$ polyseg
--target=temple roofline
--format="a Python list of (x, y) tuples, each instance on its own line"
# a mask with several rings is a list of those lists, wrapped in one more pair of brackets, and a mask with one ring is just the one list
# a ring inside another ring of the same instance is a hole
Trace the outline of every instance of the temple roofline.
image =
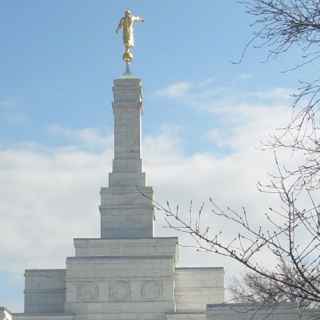
[(144, 238), (133, 238), (135, 239), (129, 238), (116, 238), (118, 239), (110, 238), (72, 238), (75, 240), (112, 240), (116, 241), (127, 240), (133, 241), (138, 240), (136, 241), (143, 240), (148, 240), (169, 239), (177, 239), (178, 241), (178, 237), (152, 237), (148, 238), (142, 237)]

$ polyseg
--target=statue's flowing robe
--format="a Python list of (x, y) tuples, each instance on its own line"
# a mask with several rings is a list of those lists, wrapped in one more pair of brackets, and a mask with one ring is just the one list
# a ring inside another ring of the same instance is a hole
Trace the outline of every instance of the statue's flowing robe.
[(122, 21), (123, 33), (123, 39), (124, 43), (127, 48), (131, 48), (134, 47), (134, 33), (133, 31), (134, 23), (141, 20), (141, 18), (136, 16), (131, 16), (133, 17), (124, 17)]

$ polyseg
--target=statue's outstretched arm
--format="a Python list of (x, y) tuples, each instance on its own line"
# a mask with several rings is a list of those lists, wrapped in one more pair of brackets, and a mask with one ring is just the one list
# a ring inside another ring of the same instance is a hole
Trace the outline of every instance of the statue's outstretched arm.
[(134, 21), (137, 21), (144, 22), (144, 18), (143, 17), (135, 16), (134, 17)]
[(117, 34), (122, 27), (123, 23), (123, 18), (121, 18), (117, 28), (116, 31)]

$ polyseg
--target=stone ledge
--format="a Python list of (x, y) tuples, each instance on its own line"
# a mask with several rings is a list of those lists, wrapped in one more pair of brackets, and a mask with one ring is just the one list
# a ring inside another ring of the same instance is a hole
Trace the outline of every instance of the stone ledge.
[(16, 320), (35, 320), (33, 319), (42, 320), (71, 320), (75, 319), (75, 318), (74, 314), (68, 314), (62, 313), (64, 314), (58, 313), (16, 313), (14, 314), (13, 315), (13, 319)]
[(176, 270), (177, 271), (181, 270), (186, 271), (203, 271), (220, 270), (224, 270), (224, 267), (177, 267)]
[[(298, 308), (296, 304), (292, 303), (267, 304), (257, 303), (222, 303), (218, 304), (207, 304), (207, 313), (212, 311), (213, 314), (221, 312), (225, 313), (230, 312), (230, 313), (239, 312), (248, 312), (252, 311), (262, 313), (270, 313), (271, 309), (277, 310), (277, 313), (297, 312)], [(310, 312), (305, 312), (308, 313)]]
[[(134, 210), (135, 209), (140, 210), (153, 209), (154, 207), (152, 204), (144, 203), (140, 204), (125, 204), (107, 205), (109, 204), (100, 205), (99, 208), (100, 212), (103, 214), (101, 211), (108, 209), (112, 210), (125, 209), (130, 209)], [(141, 213), (136, 213), (134, 214), (140, 215), (144, 215), (145, 213), (143, 212)]]
[(67, 257), (66, 261), (73, 260), (82, 260), (86, 261), (87, 260), (91, 260), (92, 262), (96, 260), (126, 260), (124, 259), (133, 260), (151, 260), (166, 259), (170, 259), (174, 256), (170, 255), (160, 255), (158, 256), (112, 256), (87, 256), (71, 257)]
[(316, 319), (316, 315), (319, 314), (319, 310), (317, 313), (313, 310), (300, 312), (296, 304), (290, 303), (271, 304), (251, 303), (228, 303), (224, 304), (207, 304), (207, 320), (235, 320), (233, 319), (243, 320), (251, 319), (253, 318), (257, 320), (264, 320), (268, 318), (279, 320), (307, 320)]
[(130, 302), (124, 301), (126, 302), (110, 303), (99, 303), (95, 302), (87, 303), (67, 303), (66, 308), (77, 314), (83, 314), (107, 313), (105, 314), (130, 312), (138, 314), (151, 313), (149, 312), (161, 313), (170, 312), (174, 312), (174, 303), (171, 299), (171, 301), (147, 302), (135, 302), (137, 301)]
[(101, 194), (105, 193), (116, 194), (131, 193), (135, 193), (139, 192), (139, 194), (142, 188), (145, 192), (152, 193), (153, 191), (151, 186), (146, 186), (140, 187), (142, 186), (135, 186), (130, 185), (126, 186), (121, 186), (103, 187), (99, 190)]
[(205, 313), (201, 311), (185, 311), (181, 312), (177, 311), (178, 312), (170, 313), (166, 313), (167, 316), (172, 316), (187, 315), (205, 315)]
[[(143, 240), (149, 240), (151, 239), (149, 238), (139, 238), (135, 239), (127, 238), (120, 238), (122, 239), (117, 239), (116, 242), (118, 242), (120, 240), (128, 240), (132, 241)], [(156, 240), (167, 239), (176, 239), (178, 243), (178, 237), (153, 237), (152, 239)], [(103, 240), (105, 239), (97, 238), (74, 238), (74, 240)], [(112, 239), (108, 239), (108, 241), (110, 240)], [(47, 270), (51, 270), (53, 269), (49, 269)], [(60, 270), (62, 269), (58, 269), (56, 270)], [(64, 270), (63, 268), (62, 270)]]
[(61, 289), (50, 289), (52, 288), (36, 289), (33, 288), (29, 289), (25, 289), (24, 292), (26, 294), (46, 294), (50, 293), (50, 295), (52, 295), (64, 293), (66, 288), (65, 287)]
[(75, 255), (76, 257), (93, 256), (107, 256), (118, 257), (116, 256), (136, 257), (140, 256), (145, 257), (158, 257), (165, 256), (176, 257), (178, 240), (179, 239), (173, 237), (171, 238), (165, 238), (121, 239), (74, 239)]
[(54, 272), (65, 272), (65, 269), (64, 268), (61, 268), (57, 269), (25, 269), (25, 273), (30, 272), (49, 272), (47, 271)]
[(206, 313), (202, 312), (197, 312), (189, 311), (191, 312), (186, 311), (185, 312), (181, 312), (169, 313), (166, 314), (166, 319), (169, 320), (206, 320)]

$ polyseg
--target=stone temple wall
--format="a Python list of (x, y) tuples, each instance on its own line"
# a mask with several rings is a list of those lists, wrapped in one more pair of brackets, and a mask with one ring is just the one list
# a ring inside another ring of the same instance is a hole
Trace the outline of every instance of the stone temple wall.
[(224, 303), (224, 268), (176, 268), (175, 275), (175, 300), (177, 312), (192, 311), (197, 312), (206, 310), (206, 305), (210, 303)]
[(53, 270), (26, 270), (25, 273), (25, 313), (64, 313), (65, 293), (65, 270)]

